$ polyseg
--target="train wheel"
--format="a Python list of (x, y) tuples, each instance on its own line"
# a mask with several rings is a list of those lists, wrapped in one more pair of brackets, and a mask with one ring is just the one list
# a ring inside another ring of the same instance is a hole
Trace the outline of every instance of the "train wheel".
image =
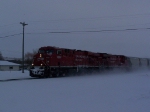
[(58, 74), (57, 72), (56, 77), (59, 77), (59, 73)]
[(54, 77), (53, 76), (50, 72), (49, 77), (50, 78)]
[(62, 73), (61, 76), (64, 77), (67, 75), (64, 73)]
[(59, 72), (55, 72), (51, 75), (54, 77), (59, 77), (60, 76)]

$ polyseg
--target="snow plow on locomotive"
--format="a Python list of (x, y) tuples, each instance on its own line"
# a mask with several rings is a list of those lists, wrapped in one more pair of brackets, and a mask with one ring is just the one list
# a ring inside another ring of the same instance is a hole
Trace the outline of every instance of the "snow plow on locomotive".
[(46, 47), (41, 47), (38, 52), (33, 58), (33, 60), (32, 65), (30, 69), (30, 76), (33, 77), (56, 77), (69, 75), (73, 73), (74, 74), (84, 73), (99, 72), (104, 70), (121, 69), (126, 70), (130, 70), (132, 67), (149, 66), (149, 61), (148, 59), (144, 59), (142, 62), (143, 59), (126, 57), (127, 56), (121, 55), (115, 55), (104, 53), (97, 53), (86, 51), (72, 49), (68, 49), (55, 47), (48, 46)]

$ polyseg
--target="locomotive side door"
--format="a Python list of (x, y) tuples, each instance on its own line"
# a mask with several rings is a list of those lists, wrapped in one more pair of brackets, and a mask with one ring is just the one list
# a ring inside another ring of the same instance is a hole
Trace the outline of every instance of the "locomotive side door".
[(51, 63), (52, 65), (51, 61), (51, 57), (52, 58), (54, 54), (54, 50), (50, 49), (46, 51), (47, 54), (46, 59), (46, 63), (48, 66), (52, 66)]
[(57, 50), (57, 59), (58, 65), (60, 68), (61, 62), (62, 54), (62, 50)]

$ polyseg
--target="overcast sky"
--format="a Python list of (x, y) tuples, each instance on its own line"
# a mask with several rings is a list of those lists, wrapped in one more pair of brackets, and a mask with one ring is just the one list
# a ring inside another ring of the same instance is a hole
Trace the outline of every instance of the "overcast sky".
[[(0, 50), (4, 57), (22, 57), (22, 36), (22, 32), (23, 28), (20, 22), (24, 22), (28, 24), (25, 28), (25, 53), (33, 50), (43, 46), (54, 46), (73, 49), (78, 49), (87, 50), (95, 52), (102, 52), (114, 54), (121, 54), (129, 56), (140, 57), (145, 57), (150, 58), (150, 0), (124, 0), (126, 1), (118, 0), (23, 0), (0, 0), (0, 15), (1, 13), (0, 22)], [(15, 36), (9, 36), (13, 34)]]

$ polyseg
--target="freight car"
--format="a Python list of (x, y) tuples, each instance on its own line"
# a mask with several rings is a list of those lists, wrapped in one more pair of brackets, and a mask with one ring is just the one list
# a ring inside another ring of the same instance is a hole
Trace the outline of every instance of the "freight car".
[(124, 69), (128, 70), (132, 68), (132, 67), (135, 68), (142, 66), (146, 67), (149, 66), (149, 61), (148, 59), (144, 59), (128, 57), (123, 55), (115, 55), (104, 53), (96, 53), (88, 51), (77, 50), (73, 49), (60, 48), (56, 47), (49, 46), (45, 47), (41, 47), (38, 52), (33, 58), (32, 67), (31, 65), (30, 72), (30, 76), (33, 77), (54, 77), (65, 76), (71, 74), (88, 73), (95, 72), (99, 72), (105, 70), (120, 69)]

